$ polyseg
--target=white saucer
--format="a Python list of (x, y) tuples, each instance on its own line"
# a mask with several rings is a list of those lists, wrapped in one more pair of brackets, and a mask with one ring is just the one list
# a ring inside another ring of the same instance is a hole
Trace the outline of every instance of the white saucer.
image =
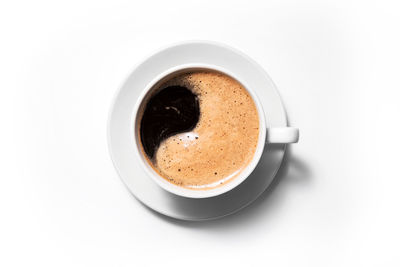
[(173, 45), (154, 54), (136, 67), (123, 84), (117, 93), (111, 109), (108, 125), (108, 138), (109, 150), (115, 167), (122, 180), (135, 197), (150, 208), (164, 215), (183, 220), (205, 220), (218, 218), (234, 213), (254, 201), (269, 185), (280, 167), (285, 151), (285, 145), (281, 144), (267, 145), (260, 161), (253, 173), (241, 184), (230, 192), (215, 197), (203, 199), (194, 199), (177, 196), (164, 190), (155, 183), (151, 178), (147, 177), (134, 154), (130, 127), (132, 110), (141, 91), (159, 74), (172, 67), (183, 64), (196, 63), (215, 65), (238, 74), (239, 78), (245, 81), (257, 94), (263, 106), (268, 127), (282, 127), (287, 126), (286, 114), (277, 90), (275, 86), (267, 74), (256, 62), (237, 50), (218, 43), (196, 41)]

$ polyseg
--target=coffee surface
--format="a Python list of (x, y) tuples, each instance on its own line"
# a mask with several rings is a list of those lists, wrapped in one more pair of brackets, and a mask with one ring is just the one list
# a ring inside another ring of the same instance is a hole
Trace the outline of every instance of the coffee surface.
[(185, 73), (167, 81), (159, 86), (160, 91), (150, 98), (145, 108), (140, 126), (140, 132), (143, 149), (147, 155), (151, 165), (162, 177), (174, 184), (191, 189), (209, 189), (217, 187), (232, 180), (247, 166), (254, 156), (258, 140), (259, 130), (259, 122), (258, 113), (254, 102), (249, 94), (241, 84), (229, 76), (215, 72), (200, 71), (202, 72)]

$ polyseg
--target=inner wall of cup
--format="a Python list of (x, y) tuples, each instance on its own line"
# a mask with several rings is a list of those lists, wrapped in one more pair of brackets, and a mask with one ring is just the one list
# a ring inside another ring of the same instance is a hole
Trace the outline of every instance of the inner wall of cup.
[[(256, 150), (252, 160), (246, 167), (234, 180), (238, 179), (240, 176), (242, 174), (252, 165), (258, 150), (261, 145), (264, 147), (265, 140), (262, 142), (262, 133), (263, 129), (261, 127), (265, 127), (263, 122), (264, 118), (264, 114), (259, 102), (250, 90), (243, 83), (233, 76), (223, 71), (211, 68), (205, 67), (190, 67), (174, 71), (162, 77), (152, 85), (142, 99), (137, 111), (135, 121), (135, 137), (138, 151), (139, 151), (142, 160), (151, 173), (155, 175), (164, 182), (164, 181), (171, 185), (180, 189), (184, 189), (165, 180), (158, 171), (157, 171), (152, 167), (151, 162), (144, 150), (141, 140), (140, 135), (140, 122), (143, 114), (145, 110), (146, 105), (152, 96), (153, 96), (161, 90), (162, 90), (161, 85), (165, 82), (178, 76), (185, 73), (200, 71), (210, 71), (220, 73), (228, 76), (232, 78), (243, 86), (252, 98), (256, 106), (258, 114), (260, 127), (259, 129), (259, 138)], [(222, 186), (223, 187), (232, 183), (232, 181)], [(205, 190), (205, 191), (210, 191), (214, 189)], [(189, 188), (184, 190), (190, 190)]]

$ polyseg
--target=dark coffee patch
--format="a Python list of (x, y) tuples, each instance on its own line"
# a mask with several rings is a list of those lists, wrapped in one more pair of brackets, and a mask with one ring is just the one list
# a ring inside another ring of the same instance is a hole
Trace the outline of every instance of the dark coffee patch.
[(162, 141), (175, 134), (193, 130), (198, 122), (200, 115), (200, 111), (198, 97), (192, 91), (185, 87), (179, 86), (170, 86), (165, 88), (150, 98), (149, 102), (146, 105), (140, 124), (140, 137), (145, 153), (152, 159), (157, 149)]

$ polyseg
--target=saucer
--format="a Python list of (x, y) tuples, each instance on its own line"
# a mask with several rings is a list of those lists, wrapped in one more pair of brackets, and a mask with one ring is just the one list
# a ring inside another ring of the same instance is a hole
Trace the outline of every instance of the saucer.
[(126, 79), (114, 98), (109, 117), (108, 126), (108, 145), (112, 160), (117, 171), (122, 180), (132, 194), (146, 206), (162, 214), (178, 219), (196, 221), (214, 219), (231, 214), (243, 208), (251, 203), (261, 195), (269, 185), (275, 176), (282, 162), (285, 151), (285, 144), (267, 144), (258, 165), (250, 176), (242, 183), (231, 191), (215, 197), (198, 199), (182, 197), (168, 192), (163, 189), (147, 176), (135, 156), (131, 133), (131, 117), (134, 106), (141, 92), (153, 79), (166, 70), (179, 65), (194, 63), (210, 64), (226, 69), (238, 74), (240, 80), (244, 80), (255, 92), (262, 103), (266, 117), (267, 127), (287, 127), (286, 113), (277, 90), (267, 73), (258, 64), (238, 50), (219, 43), (200, 41), (192, 41), (173, 45), (155, 53), (137, 66)]

